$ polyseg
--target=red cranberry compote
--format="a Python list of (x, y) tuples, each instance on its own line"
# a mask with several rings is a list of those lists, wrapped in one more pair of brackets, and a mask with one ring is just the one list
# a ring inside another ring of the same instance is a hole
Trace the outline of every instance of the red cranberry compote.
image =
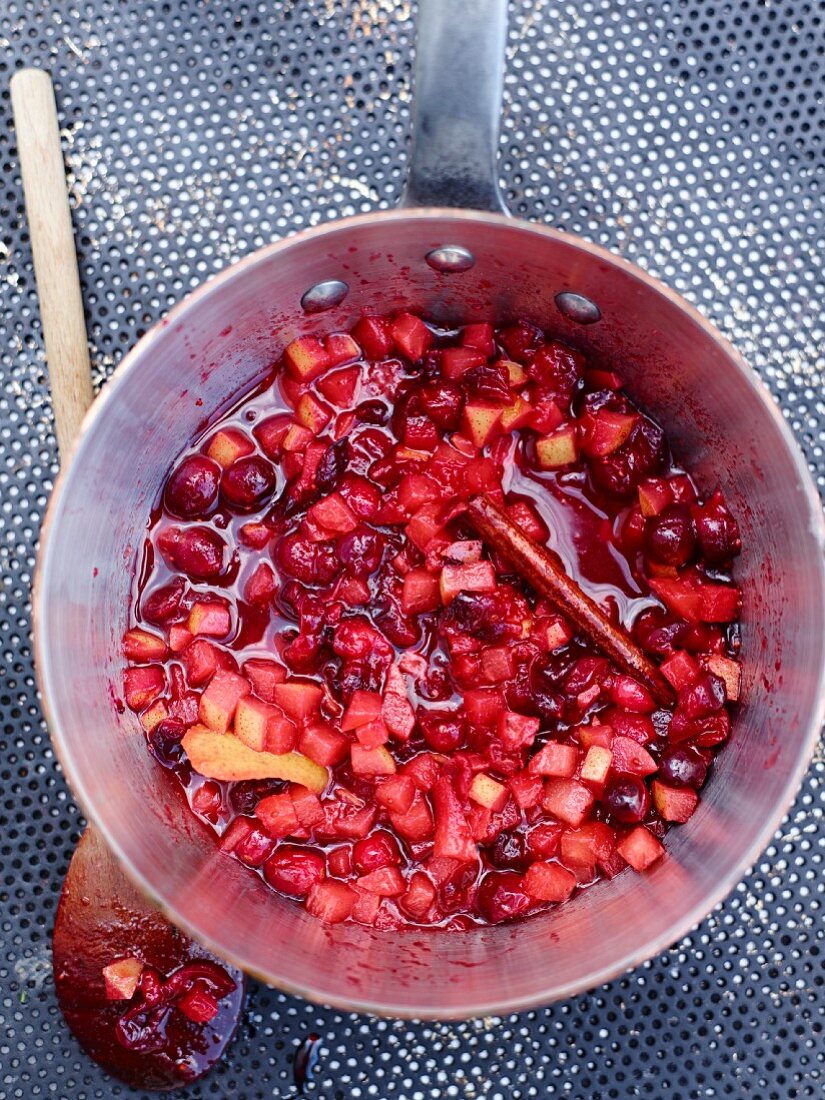
[[(153, 756), (180, 777), (193, 810), (216, 829), (223, 851), (258, 871), (270, 886), (327, 922), (351, 920), (388, 929), (406, 923), (457, 928), (529, 915), (629, 866), (639, 873), (661, 857), (666, 829), (691, 817), (716, 749), (727, 740), (739, 687), (738, 592), (729, 568), (740, 547), (737, 526), (718, 490), (706, 495), (672, 461), (662, 431), (623, 393), (620, 377), (523, 322), (496, 331), (482, 323), (449, 332), (403, 314), (362, 318), (350, 333), (296, 339), (266, 381), (192, 446), (169, 474), (149, 529), (125, 641), (125, 701), (139, 715)], [(674, 690), (674, 706), (659, 708), (645, 686), (612, 664), (478, 539), (464, 512), (469, 497), (486, 492), (531, 537), (557, 553), (568, 571), (657, 663)]]

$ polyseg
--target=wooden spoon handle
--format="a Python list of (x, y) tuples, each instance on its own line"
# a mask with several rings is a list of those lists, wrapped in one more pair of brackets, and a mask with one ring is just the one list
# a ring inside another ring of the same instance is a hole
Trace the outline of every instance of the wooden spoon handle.
[[(88, 1053), (109, 1072), (141, 1090), (178, 1088), (207, 1072), (222, 1056), (243, 1011), (245, 983), (242, 972), (224, 966), (168, 922), (158, 909), (128, 880), (95, 826), (88, 825), (74, 854), (61, 893), (53, 936), (53, 963), (58, 1002), (71, 1029)], [(65, 462), (94, 397), (82, 299), (53, 88), (48, 73), (30, 68), (16, 73), (10, 84), (60, 456)], [(153, 1046), (124, 1045), (119, 1028), (131, 1014), (148, 1027), (149, 1015), (134, 988), (126, 999), (109, 999), (102, 968), (130, 956), (176, 978), (188, 964), (208, 962), (228, 977), (233, 991), (220, 999), (217, 1015), (205, 1023), (195, 1022), (171, 1003), (150, 1036)]]
[(26, 205), (51, 389), (58, 444), (61, 455), (65, 460), (77, 435), (86, 412), (94, 399), (84, 313), (53, 86), (48, 72), (36, 69), (22, 69), (14, 75), (10, 84), (17, 143), (21, 163)]
[(640, 679), (651, 692), (658, 703), (665, 706), (673, 704), (673, 690), (657, 667), (630, 638), (622, 628), (612, 623), (601, 609), (564, 571), (545, 548), (534, 543), (486, 496), (478, 496), (471, 499), (468, 506), (468, 515), (479, 534), (494, 549), (507, 558), (520, 574), (538, 592), (547, 598), (613, 661), (630, 674)]

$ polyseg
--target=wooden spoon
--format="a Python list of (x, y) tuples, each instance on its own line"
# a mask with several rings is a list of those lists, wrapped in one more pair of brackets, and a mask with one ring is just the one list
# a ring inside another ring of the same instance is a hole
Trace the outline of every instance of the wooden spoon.
[[(69, 1025), (83, 1047), (103, 1067), (136, 1088), (155, 1089), (177, 1088), (205, 1074), (218, 1061), (233, 1035), (243, 1010), (245, 982), (242, 972), (222, 963), (172, 925), (126, 878), (96, 829), (90, 825), (85, 831), (71, 861), (59, 902), (53, 938), (53, 967), (59, 1004)], [(11, 93), (59, 448), (62, 458), (67, 457), (93, 398), (85, 321), (53, 88), (48, 73), (26, 68), (11, 79)], [(129, 999), (109, 999), (102, 969), (122, 959), (136, 959), (135, 967), (145, 964), (143, 983)], [(196, 1022), (178, 1008), (180, 994), (194, 985), (196, 992), (212, 992), (218, 1003), (217, 1014), (207, 1023)], [(172, 985), (162, 985), (171, 973)]]
[[(72, 858), (59, 900), (53, 936), (53, 968), (58, 1001), (67, 1023), (88, 1054), (104, 1068), (133, 1087), (162, 1090), (181, 1087), (206, 1073), (220, 1058), (234, 1034), (244, 1006), (245, 982), (242, 972), (223, 963), (168, 922), (126, 878), (96, 828), (87, 827)], [(217, 976), (226, 975), (233, 988), (218, 1000), (218, 1013), (206, 1024), (192, 1021), (169, 1000), (156, 1008), (147, 1004), (140, 990), (132, 999), (107, 999), (103, 968), (122, 959), (137, 959), (162, 976), (173, 974), (186, 978), (186, 967), (205, 962), (216, 969)]]

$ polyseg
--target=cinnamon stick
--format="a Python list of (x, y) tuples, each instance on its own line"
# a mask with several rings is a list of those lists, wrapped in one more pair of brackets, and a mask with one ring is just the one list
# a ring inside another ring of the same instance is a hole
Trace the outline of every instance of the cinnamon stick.
[(532, 541), (485, 495), (473, 497), (469, 502), (467, 514), (478, 532), (488, 545), (508, 559), (518, 572), (538, 592), (547, 598), (614, 663), (644, 683), (659, 705), (670, 706), (675, 701), (672, 689), (657, 667), (631, 639), (623, 629), (611, 622), (604, 612), (559, 565), (548, 550)]

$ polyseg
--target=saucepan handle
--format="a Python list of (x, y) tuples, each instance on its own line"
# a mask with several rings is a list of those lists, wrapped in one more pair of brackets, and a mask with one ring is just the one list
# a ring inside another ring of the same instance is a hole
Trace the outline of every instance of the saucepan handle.
[(507, 20), (507, 0), (419, 0), (414, 88), (413, 127), (407, 181), (401, 203), (402, 207), (445, 206), (509, 213), (500, 194), (497, 170), (497, 152), (502, 93)]

